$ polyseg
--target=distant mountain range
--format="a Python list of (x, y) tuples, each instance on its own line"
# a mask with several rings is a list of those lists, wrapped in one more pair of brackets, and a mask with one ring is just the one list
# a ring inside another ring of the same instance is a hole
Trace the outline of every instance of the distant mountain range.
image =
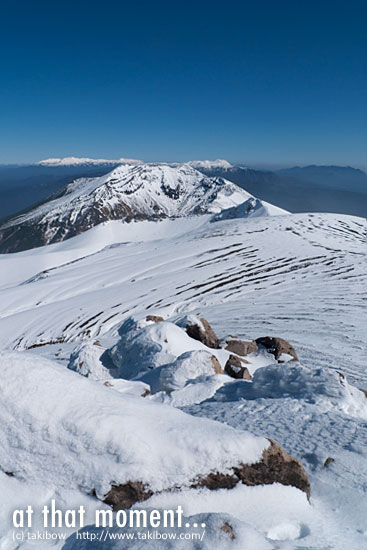
[[(231, 181), (257, 197), (292, 212), (328, 212), (352, 214), (363, 217), (367, 217), (367, 173), (351, 167), (321, 166), (296, 167), (275, 171), (257, 170), (231, 164), (225, 160), (219, 159), (214, 161), (192, 161), (187, 164), (210, 177), (221, 177)], [(113, 160), (68, 157), (47, 159), (32, 165), (0, 165), (0, 219), (5, 219), (30, 207), (61, 191), (66, 185), (79, 178), (100, 177), (122, 164), (136, 165), (142, 161), (121, 158)], [(180, 164), (171, 164), (172, 167)]]
[(127, 164), (125, 163), (132, 164), (141, 163), (142, 161), (134, 159), (122, 158), (113, 160), (103, 159), (97, 159), (74, 157), (66, 157), (62, 158), (51, 158), (39, 161), (40, 162), (34, 163), (38, 166), (51, 167), (76, 167), (81, 166), (85, 167), (104, 166), (110, 167), (114, 165)]
[(207, 175), (213, 177), (225, 177), (259, 198), (292, 212), (324, 212), (349, 214), (367, 218), (367, 174), (361, 170), (350, 167), (324, 166), (318, 166), (298, 167), (275, 171), (265, 171), (255, 170), (239, 166), (222, 166), (218, 163), (213, 163), (209, 166), (202, 162), (200, 170)]
[(366, 192), (367, 180), (367, 174), (361, 170), (350, 167), (334, 166), (325, 166), (309, 165), (311, 166), (289, 168), (280, 170), (276, 173), (286, 176), (304, 181), (311, 182), (316, 185), (327, 186), (334, 189), (340, 189), (352, 191)]

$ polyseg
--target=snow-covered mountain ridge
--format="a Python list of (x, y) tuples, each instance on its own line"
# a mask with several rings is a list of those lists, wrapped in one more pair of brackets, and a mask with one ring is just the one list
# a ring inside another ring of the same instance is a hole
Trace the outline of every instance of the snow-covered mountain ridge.
[[(114, 168), (109, 174), (96, 178), (83, 178), (69, 184), (61, 194), (52, 200), (47, 201), (32, 210), (5, 223), (0, 228), (0, 252), (18, 251), (64, 240), (80, 233), (102, 222), (116, 219), (126, 221), (148, 219), (160, 219), (219, 212), (244, 202), (253, 196), (224, 178), (209, 178), (189, 165), (174, 166), (163, 164), (124, 164)], [(274, 208), (273, 213), (285, 213), (280, 209)]]
[(141, 162), (140, 160), (134, 159), (123, 158), (111, 160), (112, 159), (97, 159), (81, 157), (64, 157), (62, 158), (50, 158), (39, 161), (35, 163), (35, 165), (44, 166), (49, 166), (56, 167), (67, 166), (90, 165), (96, 166), (99, 165), (107, 165), (130, 164), (136, 164)]

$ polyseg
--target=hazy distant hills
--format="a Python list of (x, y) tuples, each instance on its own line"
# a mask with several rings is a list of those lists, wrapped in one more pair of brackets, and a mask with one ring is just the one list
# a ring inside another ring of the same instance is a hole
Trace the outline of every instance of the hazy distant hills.
[(276, 171), (280, 175), (286, 176), (300, 180), (311, 182), (314, 184), (330, 187), (334, 189), (342, 189), (357, 192), (367, 192), (367, 174), (361, 170), (352, 167), (334, 166), (325, 166), (309, 165), (311, 166), (289, 168)]
[[(292, 212), (322, 212), (343, 213), (367, 217), (367, 173), (351, 167), (321, 166), (296, 167), (275, 171), (256, 170), (233, 165), (223, 160), (217, 161), (194, 161), (190, 163), (194, 168), (211, 177), (223, 177), (235, 183), (253, 195)], [(72, 157), (68, 159), (49, 159), (33, 165), (22, 165), (0, 166), (0, 220), (20, 212), (58, 192), (66, 185), (78, 178), (85, 177), (98, 177), (106, 174), (121, 163), (135, 164), (137, 161), (130, 159), (107, 160), (103, 159), (80, 159)]]
[(274, 172), (254, 170), (238, 166), (226, 167), (214, 164), (209, 167), (204, 165), (199, 169), (207, 175), (225, 177), (259, 198), (292, 212), (324, 212), (349, 214), (367, 218), (367, 173), (351, 167), (321, 166), (296, 167)]
[(95, 177), (103, 175), (119, 164), (115, 164), (103, 164), (95, 165), (91, 164), (57, 165), (29, 165), (25, 166), (13, 165), (0, 165), (0, 219), (7, 217), (21, 211), (53, 194), (75, 179), (82, 177)]

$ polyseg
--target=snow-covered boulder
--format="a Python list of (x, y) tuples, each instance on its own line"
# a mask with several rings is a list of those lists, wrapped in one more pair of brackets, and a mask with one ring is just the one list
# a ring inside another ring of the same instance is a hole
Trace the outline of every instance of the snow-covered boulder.
[(175, 486), (189, 486), (194, 477), (218, 470), (225, 471), (239, 464), (256, 462), (268, 444), (267, 440), (213, 421), (192, 417), (174, 408), (151, 402), (146, 399), (120, 393), (62, 367), (58, 363), (24, 352), (22, 353), (0, 353), (1, 386), (0, 399), (0, 423), (1, 427), (0, 464), (3, 471), (12, 472), (17, 478), (70, 488), (80, 487), (88, 493), (94, 490), (102, 497), (109, 491), (111, 484), (141, 481), (148, 484), (152, 491), (163, 490)]
[(128, 318), (119, 329), (119, 334), (120, 338), (116, 345), (108, 352), (118, 370), (118, 374), (121, 378), (132, 379), (138, 378), (150, 370), (166, 364), (172, 363), (178, 357), (184, 353), (189, 351), (200, 350), (207, 350), (206, 346), (199, 341), (189, 337), (182, 328), (170, 322), (138, 322), (131, 318)]
[(208, 352), (203, 350), (197, 350), (184, 353), (173, 362), (150, 371), (146, 375), (142, 377), (142, 380), (149, 384), (153, 393), (164, 391), (169, 393), (182, 388), (191, 381), (203, 376), (211, 376), (224, 373), (217, 358)]
[(106, 367), (106, 360), (102, 361), (102, 356), (106, 356), (106, 349), (97, 341), (93, 341), (91, 342), (83, 342), (75, 347), (70, 357), (68, 368), (78, 373), (83, 376), (90, 378), (93, 380), (107, 380), (111, 378), (116, 370)]
[(341, 373), (330, 369), (314, 368), (306, 367), (298, 363), (293, 362), (286, 364), (275, 364), (256, 369), (251, 383), (236, 382), (223, 386), (212, 399), (218, 401), (235, 401), (241, 399), (276, 399), (291, 398), (312, 403), (322, 403), (325, 410), (335, 407), (351, 415), (367, 419), (367, 401), (363, 392), (349, 384), (345, 376)]

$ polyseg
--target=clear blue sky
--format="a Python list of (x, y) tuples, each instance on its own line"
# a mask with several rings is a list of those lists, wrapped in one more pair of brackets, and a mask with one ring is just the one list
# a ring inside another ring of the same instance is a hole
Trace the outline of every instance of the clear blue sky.
[(0, 162), (27, 162), (53, 156), (82, 156), (116, 158), (123, 156), (155, 160), (181, 160), (219, 157), (251, 164), (333, 163), (367, 167), (367, 4), (365, 0), (217, 1), (76, 0), (20, 1), (4, 0), (0, 16)]

